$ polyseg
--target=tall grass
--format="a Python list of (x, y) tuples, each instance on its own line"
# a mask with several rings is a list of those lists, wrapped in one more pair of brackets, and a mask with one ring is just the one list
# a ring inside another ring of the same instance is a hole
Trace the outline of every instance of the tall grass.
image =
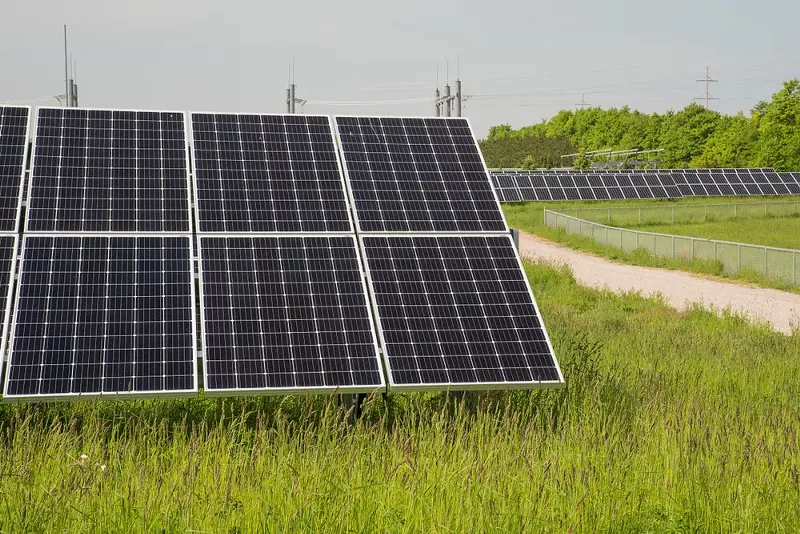
[(649, 225), (640, 229), (644, 231), (667, 234), (688, 236), (791, 249), (800, 250), (800, 216), (790, 216), (786, 217), (752, 218), (743, 218), (721, 221), (713, 220), (688, 224)]
[(211, 399), (0, 406), (0, 532), (490, 532), (791, 532), (800, 524), (800, 358), (800, 333), (787, 337), (728, 314), (721, 317), (698, 309), (680, 314), (656, 300), (581, 288), (565, 270), (530, 263), (526, 268), (566, 375), (567, 386), (559, 390), (474, 394), (455, 404), (441, 393), (375, 396), (368, 399), (363, 417), (351, 424), (333, 397)]

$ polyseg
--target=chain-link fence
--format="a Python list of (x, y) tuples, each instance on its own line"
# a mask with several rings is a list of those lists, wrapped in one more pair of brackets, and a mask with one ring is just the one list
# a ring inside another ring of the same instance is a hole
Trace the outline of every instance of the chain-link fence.
[(743, 269), (749, 269), (768, 277), (800, 286), (800, 251), (739, 243), (638, 231), (610, 226), (574, 217), (563, 213), (544, 209), (544, 221), (546, 226), (563, 229), (568, 233), (588, 237), (599, 243), (621, 249), (627, 252), (642, 249), (658, 256), (687, 261), (702, 260), (716, 260), (720, 262), (725, 273), (735, 275)]
[(558, 213), (567, 214), (579, 219), (610, 225), (626, 226), (668, 224), (681, 224), (714, 220), (715, 221), (743, 218), (785, 217), (796, 215), (800, 216), (800, 201), (787, 202), (731, 203), (719, 204), (688, 204), (669, 206), (620, 207), (569, 209), (556, 209)]

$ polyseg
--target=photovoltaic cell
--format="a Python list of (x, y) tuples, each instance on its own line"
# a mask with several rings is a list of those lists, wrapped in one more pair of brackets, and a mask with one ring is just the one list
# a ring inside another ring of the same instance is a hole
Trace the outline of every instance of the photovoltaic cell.
[(16, 302), (5, 393), (5, 399), (69, 398), (73, 396), (187, 394), (197, 390), (195, 355), (193, 280), (191, 265), (191, 239), (186, 237), (142, 236), (114, 236), (26, 235), (23, 244), (20, 280)]
[(409, 236), (361, 236), (391, 383), (395, 389), (451, 389), (531, 387), (560, 384), (563, 380), (530, 289), (509, 236)]
[(0, 106), (0, 232), (16, 232), (18, 227), (22, 187), (26, 162), (28, 139), (30, 108), (26, 107), (6, 106)]
[(327, 116), (191, 113), (198, 222), (200, 232), (352, 232), (345, 192), (330, 120)]
[(202, 302), (207, 393), (254, 392), (289, 393), (299, 391), (373, 391), (384, 386), (378, 358), (376, 340), (354, 236), (269, 237), (200, 236)]
[(26, 232), (190, 232), (188, 165), (184, 112), (92, 110), (76, 108), (38, 108), (29, 194)]
[(475, 232), (508, 231), (475, 138), (467, 120), (462, 118), (401, 118), (335, 117), (346, 174), (353, 199), (357, 222), (362, 232)]

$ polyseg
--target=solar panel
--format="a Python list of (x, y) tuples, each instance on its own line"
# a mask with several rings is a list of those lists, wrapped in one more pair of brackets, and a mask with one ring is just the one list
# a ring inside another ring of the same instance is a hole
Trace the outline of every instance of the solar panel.
[(23, 241), (21, 271), (14, 315), (4, 399), (44, 399), (102, 395), (147, 396), (189, 394), (198, 390), (195, 360), (194, 310), (191, 237), (123, 236), (27, 235)]
[(537, 200), (543, 201), (552, 200), (551, 192), (547, 188), (541, 187), (534, 188)]
[(601, 200), (609, 199), (610, 197), (609, 192), (603, 187), (593, 187), (592, 190), (596, 198), (596, 199)]
[(191, 113), (198, 232), (347, 232), (352, 230), (342, 176), (329, 116)]
[(734, 193), (734, 195), (739, 196), (747, 196), (750, 194), (743, 184), (739, 183), (734, 183), (729, 187), (731, 187)]
[(563, 379), (534, 299), (510, 236), (418, 236), (360, 236), (363, 248), (391, 385), (398, 390), (536, 387), (561, 384)]
[(304, 235), (274, 237), (200, 236), (201, 284), (206, 392), (221, 394), (236, 392), (286, 393), (335, 391), (368, 392), (384, 387), (363, 276), (354, 236), (319, 236)]
[(9, 322), (9, 313), (11, 305), (11, 299), (16, 261), (17, 236), (13, 235), (8, 235), (4, 236), (0, 236), (0, 313), (2, 313), (2, 339), (0, 339), (0, 368), (5, 355), (5, 344)]
[(29, 194), (26, 232), (139, 232), (143, 231), (190, 232), (188, 162), (184, 112), (159, 111), (90, 110), (77, 108), (38, 108)]
[(421, 231), (428, 232), (509, 231), (489, 180), (486, 167), (468, 121), (462, 118), (408, 118), (336, 117), (335, 121), (347, 179), (354, 204), (357, 225), (360, 231)]
[(30, 107), (0, 106), (0, 231), (7, 232), (17, 232), (19, 219), (24, 175), (27, 156), (30, 111)]

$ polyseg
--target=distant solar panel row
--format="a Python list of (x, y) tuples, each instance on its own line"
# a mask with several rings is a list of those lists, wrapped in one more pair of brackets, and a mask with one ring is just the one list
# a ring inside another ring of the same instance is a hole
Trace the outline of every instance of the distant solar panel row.
[(589, 173), (585, 172), (497, 172), (490, 174), (499, 198), (502, 202), (565, 200), (584, 200), (674, 198), (691, 196), (800, 195), (800, 173), (778, 173), (771, 170), (753, 169), (689, 169), (652, 172)]

